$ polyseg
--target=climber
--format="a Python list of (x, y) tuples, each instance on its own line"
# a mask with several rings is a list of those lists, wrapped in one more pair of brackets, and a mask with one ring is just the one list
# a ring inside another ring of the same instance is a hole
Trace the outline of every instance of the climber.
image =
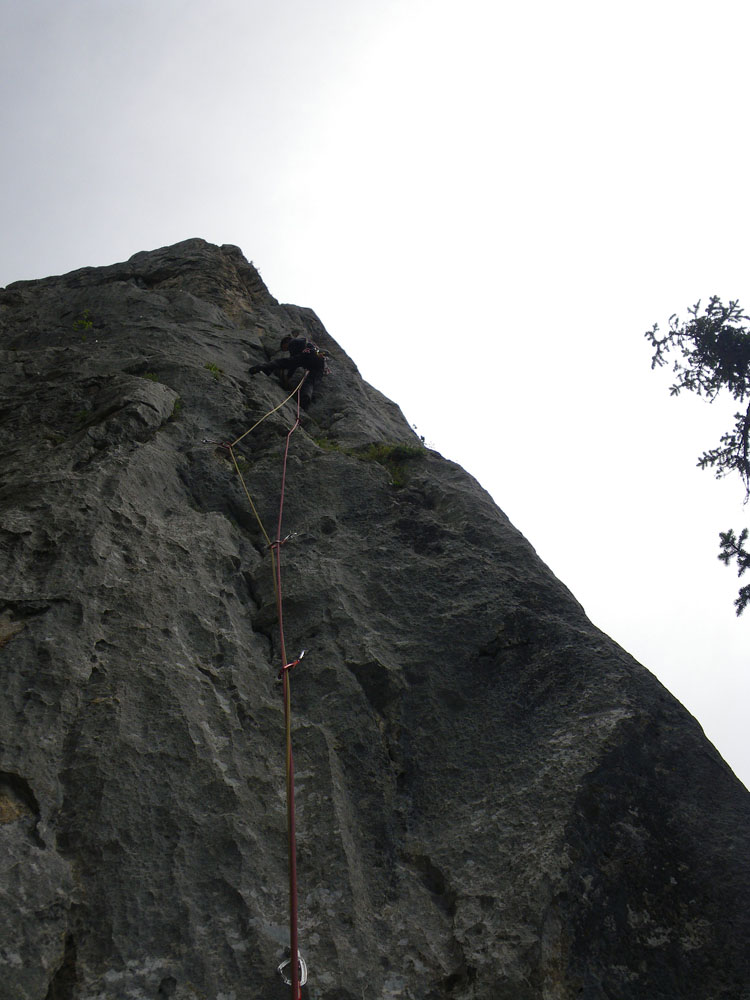
[(293, 373), (299, 368), (305, 369), (308, 373), (301, 390), (301, 405), (306, 408), (311, 401), (315, 388), (326, 372), (325, 354), (311, 341), (302, 335), (302, 331), (294, 330), (291, 335), (284, 335), (279, 349), (289, 352), (289, 357), (276, 359), (267, 363), (253, 366), (249, 369), (249, 374), (280, 372), (283, 384), (288, 387)]

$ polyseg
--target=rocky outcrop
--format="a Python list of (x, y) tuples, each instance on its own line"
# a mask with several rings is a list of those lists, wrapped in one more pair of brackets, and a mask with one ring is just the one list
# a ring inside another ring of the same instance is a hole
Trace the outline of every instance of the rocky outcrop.
[[(648, 672), (589, 622), (578, 604), (470, 475), (420, 444), (396, 406), (367, 384), (310, 310), (278, 304), (237, 248), (192, 240), (119, 263), (0, 290), (2, 481), (0, 488), (0, 955), (2, 1000), (233, 1000), (290, 995), (274, 974), (288, 941), (283, 722), (271, 557), (223, 442), (233, 441), (287, 395), (274, 378), (248, 377), (248, 366), (272, 358), (282, 334), (299, 327), (329, 352), (331, 369), (290, 443), (282, 554), (287, 644), (309, 652), (292, 675), (301, 945), (311, 973), (306, 995), (315, 1000), (600, 1000), (749, 1000), (750, 798), (686, 711)], [(294, 406), (286, 402), (237, 446), (241, 470), (261, 519), (275, 533), (283, 449)]]

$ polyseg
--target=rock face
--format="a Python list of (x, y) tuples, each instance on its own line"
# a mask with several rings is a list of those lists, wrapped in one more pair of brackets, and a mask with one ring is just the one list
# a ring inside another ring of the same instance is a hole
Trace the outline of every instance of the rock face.
[[(750, 996), (750, 798), (689, 715), (649, 672), (598, 630), (478, 484), (460, 468), (422, 447), (396, 407), (367, 384), (310, 310), (278, 304), (237, 248), (190, 240), (119, 264), (11, 286), (0, 292), (1, 399), (0, 570), (0, 999), (5, 1000), (245, 1000), (292, 995), (275, 974), (289, 939), (280, 658), (270, 552), (223, 442), (233, 441), (288, 395), (274, 378), (248, 376), (247, 367), (273, 357), (283, 333), (300, 328), (329, 352), (331, 369), (290, 442), (284, 513), (284, 622), (289, 651), (309, 651), (291, 676), (296, 769), (300, 944), (311, 974), (304, 995), (315, 1000), (644, 1000), (748, 1000)], [(283, 448), (295, 411), (288, 401), (236, 446), (237, 461), (262, 522), (275, 538)]]

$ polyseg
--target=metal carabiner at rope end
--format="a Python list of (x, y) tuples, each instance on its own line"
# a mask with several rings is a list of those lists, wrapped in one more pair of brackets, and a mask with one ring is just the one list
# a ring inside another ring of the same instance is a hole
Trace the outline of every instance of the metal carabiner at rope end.
[[(298, 960), (299, 982), (300, 987), (306, 985), (307, 979), (307, 966), (305, 961), (298, 950)], [(291, 959), (286, 959), (277, 967), (277, 972), (286, 985), (292, 985), (292, 980), (288, 978), (284, 971), (286, 967), (290, 964)]]

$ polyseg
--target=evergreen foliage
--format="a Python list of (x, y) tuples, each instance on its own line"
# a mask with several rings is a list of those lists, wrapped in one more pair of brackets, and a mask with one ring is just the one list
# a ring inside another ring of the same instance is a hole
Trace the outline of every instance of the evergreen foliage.
[[(714, 295), (702, 311), (700, 301), (688, 309), (689, 319), (683, 322), (675, 313), (669, 318), (669, 332), (660, 338), (657, 323), (645, 335), (654, 350), (650, 367), (666, 366), (668, 353), (675, 351), (671, 367), (676, 378), (669, 392), (675, 396), (685, 389), (712, 401), (721, 393), (729, 393), (742, 408), (734, 414), (734, 425), (722, 435), (717, 446), (704, 452), (698, 459), (698, 467), (712, 470), (718, 479), (736, 472), (742, 481), (745, 489), (745, 503), (750, 497), (750, 327), (750, 318), (743, 311), (737, 300), (731, 300), (726, 305)], [(744, 548), (749, 532), (745, 528), (737, 535), (731, 529), (720, 533), (720, 553), (718, 558), (727, 565), (736, 560), (739, 577), (750, 567), (750, 553)], [(738, 616), (750, 603), (750, 585), (741, 586), (735, 605)]]

